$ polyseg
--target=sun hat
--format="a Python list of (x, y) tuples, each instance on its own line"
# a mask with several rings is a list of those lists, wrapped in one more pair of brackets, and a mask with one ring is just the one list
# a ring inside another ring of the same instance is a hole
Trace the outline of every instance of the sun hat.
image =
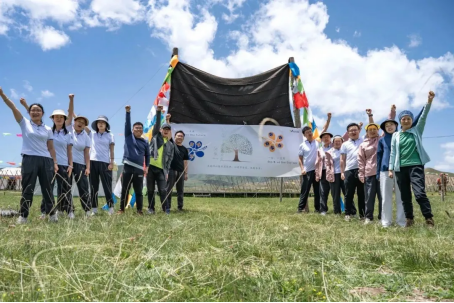
[(385, 121), (381, 123), (380, 128), (381, 129), (386, 132), (386, 128), (385, 127), (386, 123), (391, 122), (395, 124), (396, 126), (396, 130), (398, 126), (398, 122), (397, 121), (390, 119), (388, 119), (386, 120)]
[(92, 129), (97, 129), (97, 123), (98, 121), (102, 121), (106, 123), (106, 129), (109, 130), (110, 130), (110, 125), (108, 121), (108, 118), (106, 116), (102, 115), (100, 115), (96, 120), (92, 122)]
[(325, 135), (329, 135), (331, 139), (332, 137), (333, 139), (333, 134), (332, 134), (328, 132), (325, 132), (321, 133), (319, 137), (321, 138)]
[(380, 126), (378, 124), (374, 123), (368, 123), (370, 124), (366, 125), (365, 130), (366, 128), (366, 132), (370, 126), (374, 126), (378, 129), (376, 130), (380, 129)]
[(87, 118), (83, 116), (78, 116), (73, 120), (75, 121), (79, 119), (81, 119), (85, 121), (85, 125), (87, 126), (89, 125), (89, 121), (88, 118)]
[(56, 115), (61, 115), (65, 117), (66, 119), (67, 117), (67, 116), (65, 112), (63, 110), (57, 109), (58, 110), (54, 110), (51, 115), (50, 118), (53, 119), (53, 116)]

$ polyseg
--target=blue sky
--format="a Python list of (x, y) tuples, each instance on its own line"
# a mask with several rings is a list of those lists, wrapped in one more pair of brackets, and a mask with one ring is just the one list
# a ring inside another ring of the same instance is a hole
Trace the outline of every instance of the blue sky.
[[(9, 96), (25, 97), (29, 103), (39, 101), (44, 105), (47, 116), (55, 109), (67, 109), (68, 93), (74, 93), (76, 113), (87, 115), (91, 121), (101, 114), (109, 116), (114, 134), (124, 133), (124, 108), (126, 102), (132, 106), (132, 119), (144, 122), (165, 75), (172, 47), (180, 47), (180, 60), (221, 76), (234, 77), (254, 74), (285, 63), (289, 56), (295, 56), (316, 121), (321, 127), (327, 111), (333, 111), (332, 133), (342, 133), (348, 121), (367, 120), (363, 110), (370, 107), (375, 110), (377, 120), (383, 120), (390, 105), (396, 103), (400, 112), (404, 107), (417, 112), (421, 107), (430, 88), (438, 93), (433, 109), (429, 116), (424, 137), (454, 135), (454, 131), (447, 126), (448, 119), (453, 117), (454, 95), (454, 21), (448, 13), (454, 11), (454, 2), (448, 0), (442, 1), (342, 1), (332, 0), (320, 2), (311, 1), (273, 0), (265, 2), (237, 0), (208, 2), (183, 0), (164, 2), (129, 0), (118, 0), (118, 6), (113, 8), (104, 0), (85, 1), (67, 0), (60, 1), (44, 0), (42, 5), (27, 1), (6, 0), (0, 6), (0, 85)], [(0, 104), (1, 133), (11, 133), (13, 136), (0, 136), (0, 161), (21, 162), (20, 151), (21, 139), (14, 135), (21, 131), (8, 108)], [(424, 143), (432, 159), (428, 166), (454, 172), (454, 137), (425, 139)], [(116, 159), (120, 163), (123, 150), (123, 137), (116, 135)], [(144, 88), (128, 102), (126, 101), (145, 84)], [(52, 124), (47, 117), (44, 123)], [(17, 105), (19, 98), (12, 98)]]

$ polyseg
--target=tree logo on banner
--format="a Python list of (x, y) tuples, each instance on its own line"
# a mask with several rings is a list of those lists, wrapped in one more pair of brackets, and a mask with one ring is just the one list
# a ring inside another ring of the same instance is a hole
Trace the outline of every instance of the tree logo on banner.
[(285, 146), (284, 145), (282, 142), (284, 138), (283, 135), (280, 135), (276, 136), (273, 132), (269, 132), (267, 141), (264, 142), (264, 147), (268, 148), (270, 152), (273, 152), (277, 149), (275, 148), (281, 149)]
[(200, 157), (200, 158), (204, 156), (204, 154), (203, 149), (204, 151), (207, 147), (208, 146), (203, 146), (203, 143), (200, 141), (197, 142), (191, 141), (189, 143), (188, 154), (189, 152), (189, 160), (192, 161), (193, 161), (197, 158), (195, 157)]
[(237, 134), (234, 134), (230, 136), (223, 142), (221, 149), (221, 153), (229, 153), (234, 152), (235, 154), (233, 161), (236, 162), (240, 162), (239, 157), (239, 153), (246, 155), (252, 155), (253, 150), (251, 142), (245, 137), (241, 135)]

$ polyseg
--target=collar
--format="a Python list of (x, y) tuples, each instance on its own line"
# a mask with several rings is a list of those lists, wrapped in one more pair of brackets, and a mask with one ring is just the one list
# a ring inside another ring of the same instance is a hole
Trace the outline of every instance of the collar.
[(35, 123), (31, 120), (30, 121), (31, 125), (34, 126), (38, 127), (43, 126), (45, 126), (44, 122), (42, 120), (40, 125), (39, 125)]
[(63, 132), (63, 128), (59, 130), (55, 130), (54, 133), (58, 134), (58, 135)]

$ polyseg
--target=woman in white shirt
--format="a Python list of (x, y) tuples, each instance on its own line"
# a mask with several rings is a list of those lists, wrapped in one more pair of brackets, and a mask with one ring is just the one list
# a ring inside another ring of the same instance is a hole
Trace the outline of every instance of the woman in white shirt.
[[(51, 182), (54, 175), (58, 170), (56, 155), (53, 142), (52, 130), (41, 121), (44, 114), (44, 110), (42, 105), (36, 103), (31, 105), (28, 110), (30, 117), (30, 121), (24, 117), (12, 102), (5, 94), (0, 86), (0, 95), (4, 102), (12, 111), (16, 121), (19, 123), (22, 131), (22, 163), (21, 172), (22, 196), (20, 202), (20, 215), (17, 221), (18, 224), (26, 224), (32, 202), (37, 179), (38, 177), (45, 206), (45, 212), (50, 215), (49, 221), (54, 222), (58, 220), (54, 208), (54, 198), (52, 193)], [(21, 103), (25, 103), (25, 99), (21, 99)]]

